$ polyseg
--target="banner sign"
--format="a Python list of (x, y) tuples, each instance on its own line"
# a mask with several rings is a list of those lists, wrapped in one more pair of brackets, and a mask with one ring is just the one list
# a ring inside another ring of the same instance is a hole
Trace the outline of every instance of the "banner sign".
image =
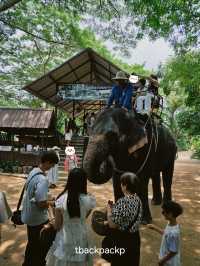
[(85, 101), (90, 100), (98, 100), (107, 101), (111, 92), (112, 87), (110, 86), (98, 86), (83, 84), (68, 84), (60, 86), (59, 87), (58, 96), (65, 100), (77, 100), (81, 101), (81, 100)]

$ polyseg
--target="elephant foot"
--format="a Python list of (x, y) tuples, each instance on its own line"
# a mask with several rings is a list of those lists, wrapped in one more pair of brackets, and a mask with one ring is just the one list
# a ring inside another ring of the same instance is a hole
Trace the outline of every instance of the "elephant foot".
[(153, 199), (151, 201), (152, 206), (153, 205), (161, 205), (162, 201), (162, 199), (159, 200)]

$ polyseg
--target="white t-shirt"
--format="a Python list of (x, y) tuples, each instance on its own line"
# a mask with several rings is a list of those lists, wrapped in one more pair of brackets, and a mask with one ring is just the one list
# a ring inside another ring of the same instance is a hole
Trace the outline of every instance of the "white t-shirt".
[(152, 100), (154, 97), (155, 96), (151, 93), (147, 92), (146, 95), (139, 95), (136, 99), (136, 106), (135, 108), (138, 113), (145, 114), (149, 114), (151, 110), (151, 106)]
[(160, 250), (159, 259), (163, 258), (166, 255), (171, 251), (171, 252), (175, 252), (178, 253), (165, 263), (165, 266), (181, 266), (180, 257), (180, 227), (178, 224), (174, 226), (167, 225), (164, 231), (164, 233), (162, 239)]
[(45, 223), (48, 219), (48, 213), (47, 209), (43, 209), (37, 206), (37, 202), (46, 201), (48, 197), (48, 184), (49, 186), (48, 180), (46, 176), (42, 174), (35, 175), (37, 173), (41, 173), (43, 171), (39, 168), (34, 168), (30, 173), (27, 179), (26, 184), (29, 184), (28, 185), (25, 190), (24, 194), (22, 212), (22, 221), (26, 224), (30, 226), (34, 226), (39, 225)]
[(93, 195), (86, 194), (80, 194), (79, 200), (80, 206), (80, 218), (76, 217), (70, 218), (67, 206), (67, 199), (68, 195), (65, 192), (61, 197), (57, 199), (55, 204), (57, 208), (61, 209), (63, 214), (63, 224), (61, 229), (57, 232), (55, 240), (49, 251), (47, 255), (46, 261), (47, 261), (46, 265), (51, 266), (60, 265), (58, 266), (75, 265), (79, 266), (88, 265), (94, 265), (92, 262), (92, 256), (89, 254), (78, 252), (76, 252), (76, 247), (79, 247), (83, 249), (89, 248), (93, 247), (90, 242), (90, 237), (88, 228), (86, 222), (86, 217), (89, 211), (93, 209), (96, 205), (96, 201)]

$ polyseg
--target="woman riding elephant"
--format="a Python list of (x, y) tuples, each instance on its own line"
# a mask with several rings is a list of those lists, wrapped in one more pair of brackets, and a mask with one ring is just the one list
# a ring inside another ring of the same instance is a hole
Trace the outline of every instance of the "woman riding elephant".
[(95, 122), (93, 129), (93, 133), (90, 138), (84, 159), (84, 169), (86, 170), (89, 180), (96, 184), (102, 184), (106, 182), (112, 177), (113, 179), (113, 184), (115, 201), (123, 196), (120, 184), (120, 175), (124, 172), (130, 171), (137, 174), (140, 180), (140, 185), (138, 193), (142, 201), (143, 207), (143, 220), (146, 224), (152, 221), (152, 219), (148, 202), (148, 188), (149, 178), (158, 172), (162, 172), (165, 184), (164, 199), (169, 200), (171, 199), (171, 188), (176, 150), (176, 145), (174, 140), (167, 129), (160, 125), (158, 129), (158, 138), (154, 138), (154, 128), (149, 119), (148, 123), (149, 125), (145, 128), (144, 124), (139, 120), (137, 118), (134, 112), (127, 112), (120, 108), (112, 108), (104, 111), (99, 115)]

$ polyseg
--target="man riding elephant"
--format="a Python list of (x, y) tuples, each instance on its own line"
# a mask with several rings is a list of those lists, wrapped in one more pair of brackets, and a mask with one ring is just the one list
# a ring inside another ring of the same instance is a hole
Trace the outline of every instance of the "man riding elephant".
[(111, 108), (101, 112), (95, 122), (92, 135), (90, 138), (84, 159), (84, 167), (90, 181), (96, 184), (102, 184), (106, 182), (112, 177), (113, 179), (113, 184), (115, 201), (123, 195), (120, 184), (120, 175), (127, 171), (133, 172), (137, 174), (140, 180), (140, 184), (139, 195), (142, 201), (144, 210), (143, 219), (145, 223), (149, 223), (152, 219), (148, 202), (148, 188), (149, 178), (154, 174), (162, 171), (163, 177), (166, 181), (164, 195), (164, 199), (169, 200), (171, 199), (171, 188), (174, 165), (174, 161), (176, 152), (176, 145), (174, 140), (167, 129), (162, 126), (161, 125), (158, 131), (158, 141), (154, 138), (153, 126), (148, 126), (146, 130), (143, 123), (139, 120), (137, 118), (134, 112), (128, 112), (120, 108)]
[(132, 103), (133, 87), (131, 83), (129, 83), (129, 78), (124, 71), (120, 71), (116, 73), (116, 77), (112, 78), (117, 82), (117, 85), (113, 86), (110, 97), (109, 96), (107, 107), (110, 107), (113, 103), (114, 102), (115, 107), (120, 107), (126, 110), (126, 111), (130, 111), (132, 108)]

